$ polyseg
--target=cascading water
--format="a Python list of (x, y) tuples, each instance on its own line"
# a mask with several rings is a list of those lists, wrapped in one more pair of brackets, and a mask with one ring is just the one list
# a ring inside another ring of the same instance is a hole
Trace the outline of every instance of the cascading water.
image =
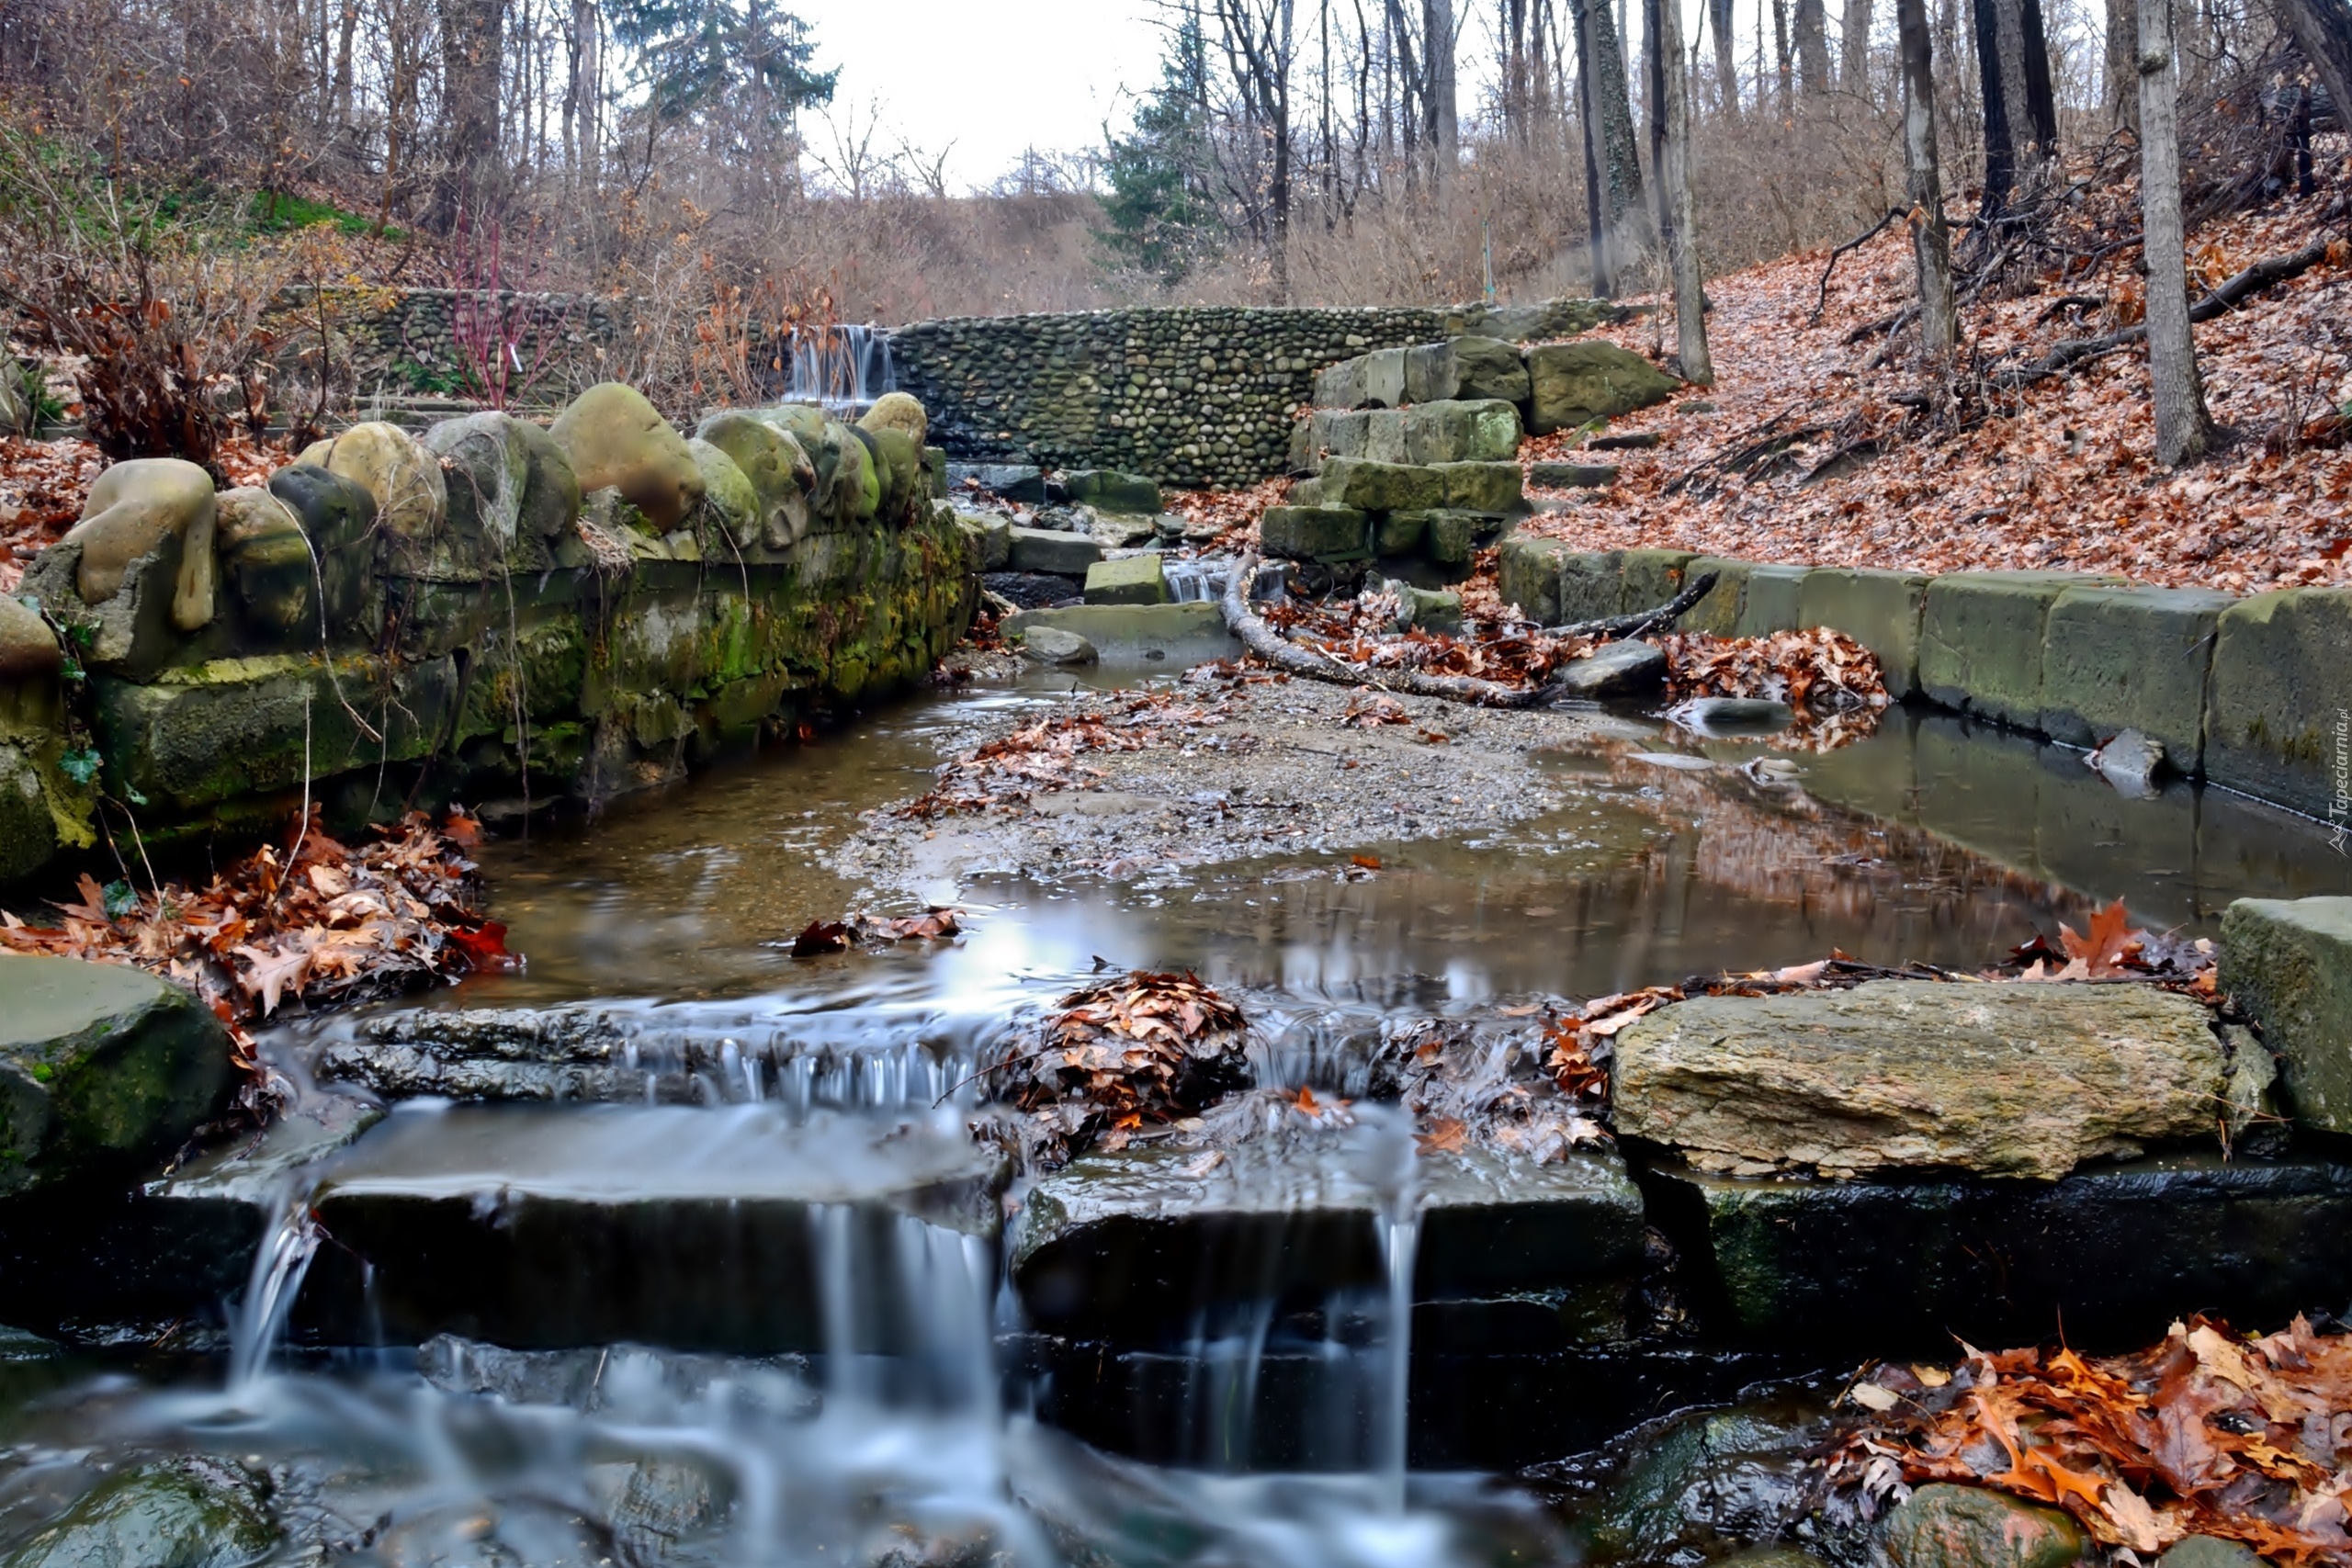
[(838, 324), (793, 328), (786, 344), (784, 400), (819, 403), (834, 413), (856, 414), (898, 387), (888, 333), (870, 324)]

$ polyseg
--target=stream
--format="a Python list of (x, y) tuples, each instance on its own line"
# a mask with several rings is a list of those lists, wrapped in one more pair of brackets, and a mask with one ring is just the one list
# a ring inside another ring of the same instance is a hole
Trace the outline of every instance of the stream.
[[(872, 897), (825, 863), (866, 812), (923, 792), (944, 754), (1070, 690), (1069, 674), (922, 693), (820, 739), (615, 804), (594, 823), (496, 839), (480, 859), (520, 968), (353, 1014), (289, 1024), (266, 1040), (318, 1126), (348, 1124), (353, 1103), (317, 1077), (322, 1062), (390, 1025), (430, 1040), (437, 1014), (498, 1009), (620, 1043), (591, 1068), (600, 1104), (401, 1102), (356, 1143), (266, 1172), (276, 1222), (223, 1325), (92, 1336), (78, 1348), (0, 1341), (0, 1555), (44, 1562), (34, 1530), (102, 1472), (199, 1477), (203, 1506), (223, 1511), (211, 1564), (1245, 1564), (1281, 1567), (1577, 1562), (1596, 1549), (1555, 1495), (1508, 1476), (1415, 1457), (1453, 1451), (1416, 1423), (1414, 1284), (1422, 1189), (1409, 1119), (1368, 1100), (1331, 1142), (1329, 1182), (1363, 1194), (1375, 1268), (1303, 1313), (1270, 1296), (1183, 1329), (1177, 1394), (1129, 1416), (1133, 1441), (1080, 1440), (1050, 1414), (1065, 1366), (1007, 1282), (1003, 1219), (1019, 1201), (965, 1134), (975, 1073), (1006, 1027), (1103, 969), (1190, 970), (1248, 1010), (1258, 1084), (1351, 1098), (1369, 1092), (1367, 1044), (1393, 1020), (1522, 1018), (1534, 1004), (1826, 957), (1974, 969), (2118, 897), (2151, 930), (2211, 937), (2231, 898), (2352, 892), (2352, 869), (2316, 825), (2212, 789), (2120, 797), (2064, 749), (1899, 709), (1861, 743), (1793, 760), (1826, 825), (1799, 830), (1707, 793), (1694, 762), (1736, 763), (1763, 750), (1629, 719), (1649, 774), (1566, 750), (1540, 764), (1562, 804), (1486, 832), (1061, 880), (978, 876), (922, 894), (965, 912), (961, 937), (795, 960), (794, 933), (854, 907), (912, 913), (906, 897)], [(239, 1509), (275, 1519), (283, 1535), (240, 1534)], [(1766, 1368), (1805, 1399), (1811, 1366)]]

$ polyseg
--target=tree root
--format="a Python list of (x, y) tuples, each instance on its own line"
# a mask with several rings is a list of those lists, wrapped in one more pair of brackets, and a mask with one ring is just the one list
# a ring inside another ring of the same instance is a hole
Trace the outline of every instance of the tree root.
[[(1409, 670), (1362, 671), (1290, 641), (1249, 608), (1247, 594), (1260, 559), (1255, 553), (1244, 553), (1230, 572), (1220, 605), (1225, 624), (1253, 655), (1284, 672), (1333, 684), (1364, 687), (1498, 708), (1518, 708), (1545, 705), (1558, 694), (1551, 682), (1522, 687), (1466, 676), (1442, 675)], [(1669, 601), (1651, 610), (1552, 629), (1548, 635), (1623, 639), (1669, 625), (1702, 599), (1716, 583), (1716, 574), (1706, 572)]]

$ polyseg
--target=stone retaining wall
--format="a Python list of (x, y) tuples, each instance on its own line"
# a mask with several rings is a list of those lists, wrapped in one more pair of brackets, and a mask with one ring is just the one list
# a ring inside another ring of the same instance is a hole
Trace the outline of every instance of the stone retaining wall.
[(1435, 309), (1343, 310), (1188, 308), (944, 320), (913, 323), (891, 334), (899, 381), (933, 411), (933, 439), (960, 459), (1120, 468), (1184, 486), (1250, 483), (1283, 472), (1291, 423), (1311, 401), (1316, 374), (1329, 365), (1370, 348), (1404, 347), (1443, 336), (1450, 312)]
[(1676, 550), (1578, 551), (1564, 541), (1512, 536), (1500, 553), (1501, 596), (1548, 625), (1621, 614), (1663, 603), (1690, 574), (1716, 571), (1723, 582), (1682, 624), (1686, 629), (1735, 637), (1822, 626), (1847, 633), (1879, 656), (1889, 691), (2086, 747), (2133, 728), (2161, 742), (2172, 768), (2344, 828), (2352, 818), (2352, 589), (2289, 589), (2236, 600), (2214, 592), (2138, 587), (2115, 578), (2060, 572), (1994, 571), (1940, 575), (1876, 570), (1765, 565)]

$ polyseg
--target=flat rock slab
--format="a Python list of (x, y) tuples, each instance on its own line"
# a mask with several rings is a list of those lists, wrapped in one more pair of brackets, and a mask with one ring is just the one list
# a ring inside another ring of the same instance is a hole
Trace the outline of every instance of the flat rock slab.
[(2240, 899), (2224, 915), (2218, 979), (2220, 989), (2261, 1021), (2265, 1046), (2284, 1057), (2286, 1089), (2298, 1122), (2331, 1132), (2352, 1132), (2352, 897), (2333, 897), (2295, 900)]
[(1618, 1035), (1614, 1108), (1619, 1132), (1679, 1149), (1695, 1168), (1745, 1175), (1809, 1169), (1834, 1176), (1902, 1169), (1953, 1169), (1986, 1176), (2057, 1179), (2086, 1160), (2133, 1156), (2149, 1144), (2212, 1136), (2223, 1077), (2222, 1050), (2199, 1003), (2141, 987), (1875, 981), (1848, 991), (1699, 998), (1663, 1009)]
[(994, 1235), (1000, 1164), (955, 1128), (842, 1115), (797, 1122), (771, 1105), (728, 1107), (462, 1108), (398, 1112), (365, 1134), (323, 1176), (311, 1204), (336, 1246), (321, 1249), (295, 1314), (296, 1331), (326, 1343), (413, 1342), (453, 1332), (526, 1349), (630, 1341), (742, 1355), (819, 1350), (826, 1345), (820, 1280), (836, 1260), (882, 1289), (860, 1308), (882, 1340), (915, 1325), (895, 1323), (889, 1302), (918, 1299), (919, 1285), (892, 1295), (899, 1271), (964, 1264)]
[[(1381, 1201), (1370, 1172), (1378, 1161), (1343, 1136), (1262, 1137), (1217, 1151), (1164, 1146), (1083, 1156), (1031, 1190), (1012, 1235), (1012, 1281), (1039, 1328), (1150, 1347), (1177, 1342), (1218, 1311), (1267, 1302), (1319, 1307), (1336, 1292), (1385, 1290)], [(1530, 1292), (1560, 1292), (1550, 1309), (1564, 1319), (1589, 1321), (1597, 1338), (1622, 1332), (1623, 1301), (1641, 1265), (1643, 1217), (1640, 1195), (1615, 1154), (1582, 1153), (1544, 1167), (1476, 1150), (1424, 1155), (1417, 1163), (1422, 1213), (1414, 1286), (1417, 1302), (1482, 1300)]]
[(2352, 1275), (2352, 1166), (2327, 1158), (2224, 1159), (2217, 1150), (2088, 1168), (2053, 1183), (2005, 1180), (1824, 1180), (1740, 1179), (1656, 1168), (1644, 1176), (1654, 1222), (1673, 1239), (1703, 1340), (1718, 1345), (1842, 1354), (1865, 1342), (1885, 1354), (1947, 1354), (1954, 1335), (1978, 1345), (2026, 1343), (2064, 1327), (2070, 1344), (2095, 1354), (2145, 1344), (2190, 1307), (2241, 1323), (2278, 1322), (2341, 1302)]

